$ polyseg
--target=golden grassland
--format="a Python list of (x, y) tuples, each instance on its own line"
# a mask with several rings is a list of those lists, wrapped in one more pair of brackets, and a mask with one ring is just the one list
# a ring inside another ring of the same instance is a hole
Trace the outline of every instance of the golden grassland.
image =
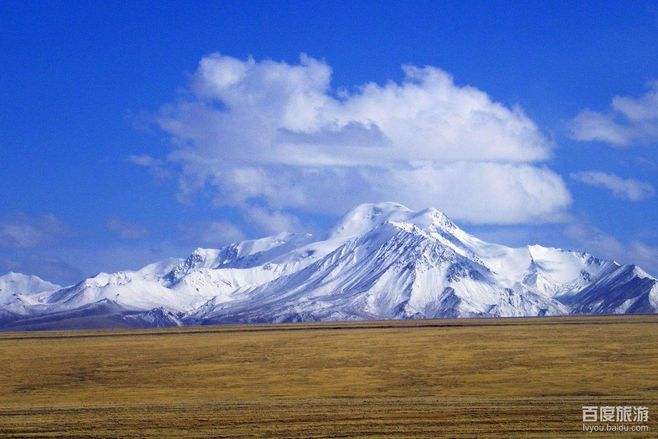
[(173, 436), (200, 437), (284, 436), (289, 437), (583, 437), (581, 405), (639, 405), (649, 407), (649, 433), (623, 433), (623, 437), (656, 437), (658, 429), (658, 316), (423, 321), (202, 327), (130, 331), (0, 333), (0, 436), (165, 437)]

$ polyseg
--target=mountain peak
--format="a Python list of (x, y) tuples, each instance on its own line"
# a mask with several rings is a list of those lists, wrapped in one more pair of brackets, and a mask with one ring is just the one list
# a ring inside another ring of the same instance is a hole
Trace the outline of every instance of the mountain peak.
[(380, 203), (367, 203), (359, 205), (348, 212), (330, 232), (330, 239), (336, 239), (347, 238), (362, 234), (390, 220), (399, 220), (408, 216), (412, 211), (408, 208), (398, 203), (390, 202), (384, 202)]
[(19, 279), (23, 278), (24, 279), (33, 278), (37, 278), (37, 276), (31, 275), (27, 275), (22, 273), (11, 271), (9, 271), (3, 275), (0, 276), (0, 279)]
[(425, 228), (433, 226), (443, 228), (451, 229), (456, 228), (456, 226), (449, 217), (442, 212), (435, 208), (427, 208), (414, 213), (408, 220), (421, 228)]
[(642, 279), (648, 278), (649, 279), (655, 279), (654, 277), (641, 268), (636, 265), (628, 265), (631, 275), (635, 276)]
[(30, 275), (12, 271), (10, 271), (5, 274), (0, 276), (0, 280), (7, 282), (30, 282), (35, 283), (48, 284), (56, 287), (58, 286), (41, 278), (35, 275)]
[(362, 204), (349, 211), (332, 230), (329, 235), (330, 239), (343, 239), (362, 234), (379, 226), (387, 222), (396, 223), (407, 223), (426, 229), (432, 226), (442, 228), (455, 228), (454, 223), (442, 212), (434, 208), (428, 208), (417, 211), (413, 211), (407, 207), (399, 203), (391, 202), (383, 202), (379, 203), (368, 203)]
[(28, 295), (40, 293), (46, 291), (53, 291), (61, 288), (60, 286), (44, 280), (34, 275), (28, 275), (14, 272), (10, 272), (0, 277), (0, 304), (5, 303), (9, 297), (15, 294), (21, 294)]

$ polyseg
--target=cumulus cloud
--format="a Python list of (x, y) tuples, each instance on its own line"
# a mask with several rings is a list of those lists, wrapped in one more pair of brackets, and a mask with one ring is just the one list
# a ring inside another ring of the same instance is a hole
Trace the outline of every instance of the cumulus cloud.
[(480, 162), (456, 162), (447, 164), (434, 164), (393, 171), (382, 182), (375, 183), (381, 192), (379, 199), (393, 194), (394, 199), (405, 199), (415, 206), (436, 206), (439, 199), (441, 208), (454, 217), (461, 218), (477, 223), (496, 223), (500, 224), (521, 223), (536, 221), (563, 221), (567, 216), (559, 207), (567, 205), (570, 201), (570, 197), (561, 178), (546, 168), (523, 164)]
[(639, 201), (653, 197), (655, 193), (655, 189), (650, 183), (632, 179), (624, 179), (614, 174), (597, 171), (584, 171), (582, 172), (572, 173), (571, 177), (583, 183), (596, 187), (604, 188), (610, 190), (614, 196), (634, 201)]
[(649, 85), (649, 89), (644, 95), (639, 97), (617, 96), (613, 97), (610, 108), (607, 112), (599, 112), (588, 110), (584, 110), (577, 115), (572, 122), (571, 134), (574, 139), (582, 141), (601, 141), (616, 146), (623, 147), (628, 146), (636, 142), (644, 143), (658, 141), (658, 81), (652, 81)]
[(66, 232), (66, 228), (58, 218), (51, 214), (47, 214), (39, 216), (33, 217), (25, 215), (20, 215), (0, 221), (0, 246), (11, 248), (33, 248), (38, 246), (50, 244), (60, 239)]
[(179, 169), (181, 193), (185, 195), (209, 187), (214, 191), (216, 203), (244, 207), (259, 202), (272, 212), (289, 209), (336, 214), (350, 208), (359, 201), (397, 200), (413, 207), (436, 206), (457, 219), (478, 223), (510, 223), (559, 219), (571, 200), (562, 179), (549, 169), (538, 164), (550, 157), (552, 145), (520, 108), (504, 106), (474, 87), (457, 85), (449, 74), (435, 67), (403, 66), (404, 79), (383, 84), (369, 83), (349, 91), (333, 89), (331, 85), (331, 68), (325, 62), (303, 55), (297, 65), (269, 60), (240, 59), (214, 54), (202, 59), (182, 99), (161, 109), (156, 122), (170, 139), (173, 149), (166, 159)]
[(586, 223), (573, 223), (564, 228), (564, 232), (566, 236), (570, 238), (576, 243), (589, 252), (601, 257), (613, 259), (622, 264), (635, 264), (646, 270), (651, 274), (655, 275), (658, 274), (658, 247), (651, 245), (639, 240), (633, 240), (629, 242), (623, 242), (612, 236)]

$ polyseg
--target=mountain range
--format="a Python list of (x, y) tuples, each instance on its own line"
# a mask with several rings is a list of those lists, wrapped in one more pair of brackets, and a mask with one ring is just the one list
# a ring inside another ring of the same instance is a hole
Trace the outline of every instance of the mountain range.
[(515, 248), (485, 242), (465, 232), (440, 211), (432, 208), (414, 211), (395, 202), (359, 205), (344, 216), (335, 227), (317, 237), (306, 233), (283, 233), (275, 236), (235, 243), (218, 249), (197, 249), (185, 259), (170, 259), (154, 263), (135, 271), (100, 273), (71, 286), (62, 287), (35, 277), (12, 272), (0, 277), (0, 329), (11, 330), (174, 326), (195, 324), (325, 321), (347, 320), (541, 316), (577, 314), (621, 314), (654, 313), (658, 311), (658, 285), (656, 279), (638, 267), (598, 258), (587, 253), (533, 245)]

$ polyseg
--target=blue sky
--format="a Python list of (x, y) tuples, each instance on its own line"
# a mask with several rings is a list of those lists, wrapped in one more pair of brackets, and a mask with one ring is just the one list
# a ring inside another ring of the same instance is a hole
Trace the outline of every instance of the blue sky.
[(261, 236), (288, 229), (321, 230), (356, 202), (390, 199), (417, 207), (431, 205), (445, 211), (464, 227), (486, 238), (508, 244), (538, 243), (581, 249), (658, 271), (658, 82), (658, 9), (653, 2), (396, 2), (285, 2), (163, 2), (156, 7), (147, 3), (5, 2), (0, 5), (0, 199), (0, 271), (23, 271), (67, 284), (92, 273), (136, 267), (169, 256), (183, 256), (196, 246), (217, 246), (232, 240)]

